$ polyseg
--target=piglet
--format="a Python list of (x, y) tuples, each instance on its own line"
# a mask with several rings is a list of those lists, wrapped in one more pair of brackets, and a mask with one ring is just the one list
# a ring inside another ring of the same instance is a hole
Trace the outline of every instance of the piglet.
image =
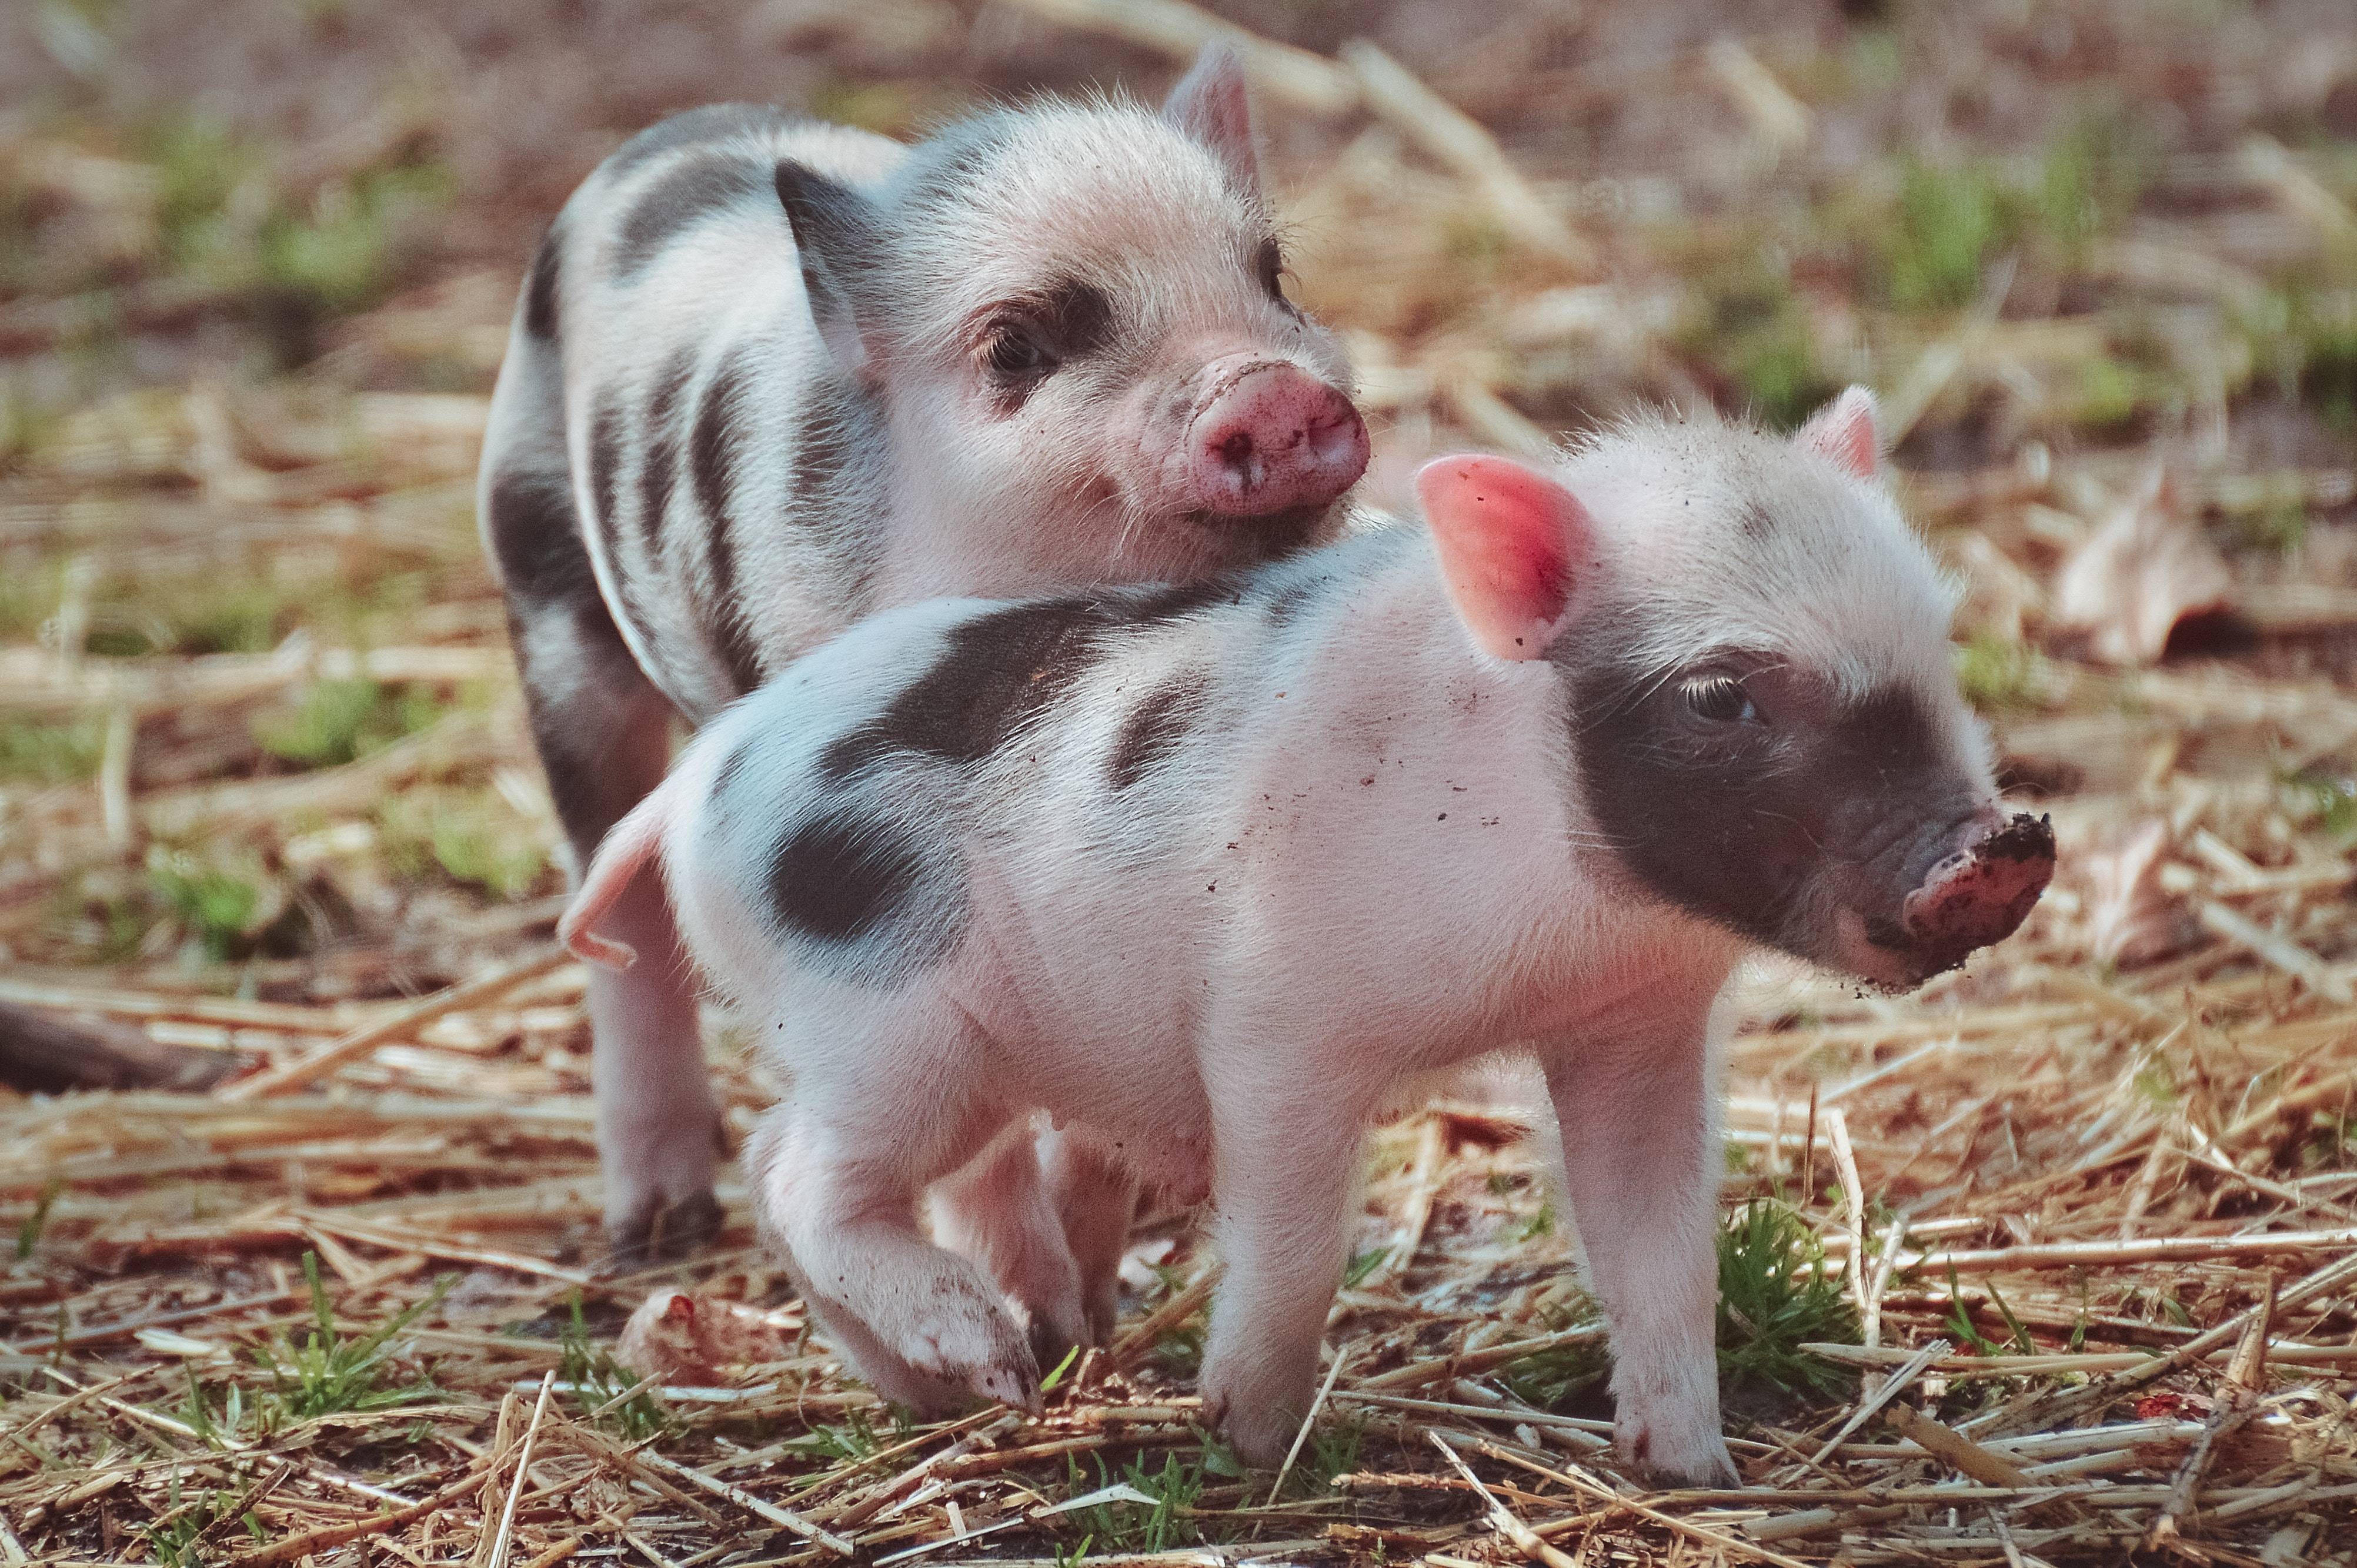
[[(1290, 299), (1239, 57), (1214, 45), (1157, 113), (1122, 97), (993, 107), (910, 145), (756, 104), (694, 109), (640, 133), (591, 174), (547, 231), (522, 292), (490, 415), (479, 488), (484, 537), (505, 596), (531, 725), (558, 817), (579, 862), (662, 775), (674, 721), (701, 722), (858, 617), (943, 594), (1026, 595), (1104, 581), (1172, 581), (1262, 561), (1332, 537), (1369, 452), (1340, 344)], [(597, 1129), (610, 1232), (625, 1253), (694, 1241), (715, 1226), (718, 1117), (698, 1047), (695, 1002), (669, 958), (590, 984)], [(619, 902), (612, 918), (651, 952), (673, 950), (671, 915), (651, 880)], [(1127, 1219), (1127, 1189), (1080, 1169), (1071, 1191), (1100, 1193), (1101, 1229)], [(998, 1195), (978, 1188), (969, 1217), (986, 1231)]]
[(1639, 421), (1584, 442), (1545, 472), (1491, 456), (1439, 458), (1416, 478), (1427, 527), (1388, 529), (1212, 582), (1006, 602), (933, 601), (878, 617), (800, 662), (711, 725), (603, 849), (563, 930), (585, 957), (626, 961), (600, 927), (613, 890), (659, 858), (695, 959), (752, 1019), (792, 1088), (754, 1141), (757, 1208), (818, 1315), (880, 1392), (930, 1409), (974, 1396), (1035, 1404), (1037, 1360), (980, 1270), (925, 1239), (913, 1210), (924, 1186), (1005, 1146), (1037, 1112), (1177, 1187), (1208, 1187), (1227, 1272), (1202, 1363), (1204, 1405), (1250, 1462), (1276, 1463), (1309, 1402), (1368, 1117), (1405, 1082), (1504, 1049), (1535, 1056), (1561, 1125), (1565, 1182), (1614, 1344), (1618, 1441), (1631, 1466), (1671, 1481), (1727, 1483), (1713, 1347), (1719, 1058), (1729, 972), (1749, 950), (1772, 947), (1885, 987), (1910, 986), (2017, 929), (2054, 869), (2048, 824), (1998, 807), (1985, 734), (1957, 693), (1945, 635), (1952, 592), (1878, 481), (1871, 399), (1853, 390), (1789, 441), (1710, 421)]

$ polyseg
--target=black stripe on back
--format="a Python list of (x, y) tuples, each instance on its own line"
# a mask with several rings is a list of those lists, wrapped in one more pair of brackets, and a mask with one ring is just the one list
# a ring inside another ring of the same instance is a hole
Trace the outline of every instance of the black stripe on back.
[(524, 323), (528, 334), (544, 342), (554, 342), (558, 333), (559, 276), (562, 245), (558, 229), (553, 225), (543, 236), (529, 271), (526, 288)]
[(740, 345), (726, 354), (698, 401), (690, 437), (689, 464), (693, 486), (706, 525), (706, 556), (711, 576), (711, 599), (704, 607), (705, 628), (739, 695), (759, 685), (763, 675), (758, 649), (749, 633), (739, 595), (732, 510), (732, 491), (740, 440), (738, 403), (750, 374), (748, 349)]
[(770, 164), (752, 162), (737, 154), (716, 152), (685, 158), (655, 177), (622, 221), (614, 253), (615, 268), (626, 278), (640, 271), (673, 241), (705, 219), (737, 209), (775, 213), (784, 222), (774, 200)]
[(694, 368), (694, 349), (683, 347), (668, 359), (657, 378), (647, 406), (647, 445), (640, 479), (640, 532), (649, 561), (667, 560), (672, 553), (665, 546), (664, 521), (676, 477), (680, 432), (679, 400)]
[(618, 401), (611, 394), (599, 401), (593, 411), (587, 434), (587, 456), (593, 503), (597, 512), (593, 521), (611, 568), (616, 589), (616, 610), (630, 628), (643, 637), (649, 622), (632, 587), (634, 577), (632, 564), (620, 548), (619, 472), (625, 415)]
[(725, 103), (704, 106), (673, 115), (632, 135), (608, 160), (608, 167), (618, 174), (638, 167), (664, 153), (739, 134), (771, 129), (791, 123), (792, 117), (771, 106), (744, 103)]

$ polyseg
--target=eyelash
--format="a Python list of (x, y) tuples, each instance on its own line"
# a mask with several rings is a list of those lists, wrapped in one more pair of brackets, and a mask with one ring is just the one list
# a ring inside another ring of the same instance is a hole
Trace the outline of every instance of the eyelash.
[[(1679, 693), (1689, 711), (1698, 717), (1712, 723), (1760, 723), (1760, 717), (1754, 703), (1739, 680), (1733, 676), (1721, 674), (1693, 678), (1682, 683)], [(1725, 711), (1731, 705), (1736, 709), (1731, 713)]]

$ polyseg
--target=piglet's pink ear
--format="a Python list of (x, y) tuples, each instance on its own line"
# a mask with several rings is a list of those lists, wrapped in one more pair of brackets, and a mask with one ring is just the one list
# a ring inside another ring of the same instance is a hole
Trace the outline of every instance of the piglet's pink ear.
[(1250, 193), (1259, 195), (1262, 186), (1257, 141), (1245, 69), (1235, 45), (1223, 39), (1205, 45), (1193, 66), (1173, 89), (1161, 112), (1166, 120), (1220, 156)]
[(1479, 646), (1495, 657), (1514, 660), (1539, 658), (1567, 623), (1576, 565), (1586, 559), (1594, 532), (1589, 515), (1574, 495), (1545, 475), (1503, 456), (1476, 455), (1438, 457), (1415, 475), (1415, 488), (1432, 532), (1451, 599)]
[(1858, 478), (1874, 480), (1879, 474), (1879, 452), (1875, 400), (1871, 392), (1855, 384), (1813, 415), (1793, 437), (1800, 448), (1824, 457)]

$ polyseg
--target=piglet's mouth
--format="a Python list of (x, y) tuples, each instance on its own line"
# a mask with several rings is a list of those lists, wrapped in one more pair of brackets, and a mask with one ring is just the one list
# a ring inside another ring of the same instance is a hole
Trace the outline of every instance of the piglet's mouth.
[(1971, 952), (2002, 940), (2018, 929), (2050, 883), (2055, 869), (2056, 843), (2050, 818), (2018, 812), (2001, 825), (1991, 823), (1931, 868), (1922, 884), (1905, 897), (1896, 930), (1886, 928), (1870, 932), (1869, 940), (1900, 961), (1917, 982), (1959, 966)]

